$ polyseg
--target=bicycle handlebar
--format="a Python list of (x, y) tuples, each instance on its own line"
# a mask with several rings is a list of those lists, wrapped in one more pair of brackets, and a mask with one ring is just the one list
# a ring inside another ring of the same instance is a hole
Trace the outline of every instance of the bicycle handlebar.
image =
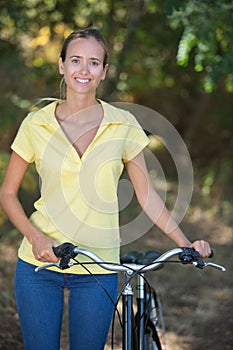
[[(104, 269), (114, 272), (125, 272), (130, 275), (136, 272), (144, 272), (154, 270), (159, 270), (165, 261), (166, 261), (173, 256), (178, 255), (180, 260), (184, 264), (191, 264), (197, 267), (202, 269), (208, 266), (211, 266), (219, 269), (222, 271), (226, 270), (223, 266), (208, 262), (209, 263), (204, 262), (201, 258), (199, 254), (195, 249), (191, 248), (175, 248), (166, 252), (161, 255), (151, 263), (146, 265), (134, 263), (128, 263), (120, 264), (108, 263), (104, 261), (98, 256), (94, 253), (90, 251), (85, 249), (79, 248), (70, 243), (64, 243), (59, 246), (53, 248), (55, 255), (60, 258), (59, 263), (51, 263), (45, 264), (36, 268), (35, 271), (38, 272), (44, 269), (54, 266), (58, 268), (64, 270), (76, 264), (69, 261), (75, 258), (79, 254), (83, 255), (89, 258), (100, 266)], [(213, 257), (213, 251), (212, 254)]]

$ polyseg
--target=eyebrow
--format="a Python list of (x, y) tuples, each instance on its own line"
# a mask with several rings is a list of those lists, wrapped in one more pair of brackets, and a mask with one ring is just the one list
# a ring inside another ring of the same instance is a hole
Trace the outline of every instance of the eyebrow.
[[(102, 61), (98, 58), (94, 57), (90, 57), (89, 59), (97, 61), (101, 63)], [(75, 55), (73, 55), (68, 58), (83, 58), (83, 56)]]

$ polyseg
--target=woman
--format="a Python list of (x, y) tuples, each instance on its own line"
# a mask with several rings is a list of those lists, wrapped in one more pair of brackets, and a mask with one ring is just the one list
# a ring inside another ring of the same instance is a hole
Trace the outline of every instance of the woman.
[[(59, 72), (64, 78), (66, 89), (65, 99), (54, 102), (36, 112), (29, 114), (24, 120), (12, 145), (12, 154), (0, 194), (1, 205), (11, 221), (24, 236), (19, 252), (19, 256), (15, 276), (15, 293), (25, 346), (26, 350), (47, 349), (59, 349), (60, 335), (63, 310), (63, 288), (69, 288), (69, 315), (70, 349), (101, 350), (104, 346), (114, 309), (113, 304), (97, 282), (96, 277), (115, 301), (117, 296), (117, 275), (94, 266), (88, 268), (93, 276), (80, 266), (74, 267), (65, 273), (51, 269), (35, 274), (34, 268), (46, 262), (58, 262), (52, 248), (67, 241), (92, 250), (106, 261), (119, 262), (119, 235), (118, 210), (116, 190), (118, 180), (125, 166), (141, 207), (157, 226), (171, 238), (177, 245), (194, 247), (205, 259), (210, 253), (210, 245), (204, 241), (190, 242), (172, 219), (150, 182), (143, 155), (143, 150), (148, 143), (148, 139), (139, 125), (131, 114), (96, 99), (96, 90), (100, 82), (105, 79), (108, 68), (108, 55), (104, 39), (97, 30), (88, 28), (73, 33), (65, 40), (59, 60)], [(41, 180), (41, 196), (35, 204), (35, 211), (28, 220), (17, 196), (18, 190), (28, 166), (34, 161)]]

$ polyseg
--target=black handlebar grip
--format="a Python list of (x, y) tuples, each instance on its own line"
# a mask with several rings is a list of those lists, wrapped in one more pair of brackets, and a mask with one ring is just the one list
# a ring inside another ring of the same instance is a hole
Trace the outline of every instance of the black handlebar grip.
[(208, 258), (212, 258), (214, 255), (214, 251), (215, 250), (211, 249), (211, 252)]
[(52, 247), (54, 253), (56, 257), (61, 258), (61, 250), (60, 246), (56, 246), (58, 247)]
[(76, 253), (75, 255), (73, 251), (75, 247), (73, 244), (66, 242), (68, 243), (64, 243), (59, 246), (55, 247), (53, 247), (53, 251), (55, 255), (59, 258), (65, 257), (66, 256), (73, 257), (77, 255)]

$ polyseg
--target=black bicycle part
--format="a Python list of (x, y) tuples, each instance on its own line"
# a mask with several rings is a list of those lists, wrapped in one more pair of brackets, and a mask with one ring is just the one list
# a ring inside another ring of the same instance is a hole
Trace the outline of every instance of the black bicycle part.
[[(156, 348), (159, 350), (163, 350), (162, 349), (159, 337), (155, 326), (151, 320), (149, 318), (147, 321), (146, 328), (147, 326), (145, 333), (148, 334), (148, 338), (151, 332), (152, 336), (152, 341), (156, 344)], [(148, 339), (148, 344), (146, 346), (146, 350), (150, 350), (151, 348), (150, 349), (149, 337)]]
[[(154, 323), (151, 318), (150, 313), (150, 303), (147, 299), (153, 298), (155, 302), (157, 313), (159, 309), (156, 293), (153, 289), (150, 294), (147, 290), (144, 300), (142, 300), (143, 303), (148, 305), (144, 305), (143, 323), (144, 325), (143, 334), (139, 334), (138, 337), (137, 349), (142, 348), (146, 350), (152, 349), (150, 346), (153, 341), (156, 345), (156, 349), (158, 350), (162, 350), (162, 348), (159, 336), (157, 330), (157, 324), (154, 324)], [(138, 310), (137, 314), (135, 316), (135, 324), (139, 326), (139, 323), (143, 321), (142, 320), (140, 316), (140, 305), (138, 304)], [(140, 303), (142, 301), (138, 299), (138, 303)]]
[[(188, 248), (184, 247), (186, 248), (182, 248), (183, 252), (179, 254), (179, 258), (183, 264), (189, 264), (195, 262), (197, 267), (201, 269), (202, 269), (205, 267), (205, 263), (204, 262), (201, 258), (199, 253), (193, 248)], [(214, 252), (211, 248), (211, 254), (210, 252), (209, 258), (211, 258), (214, 256)]]
[(137, 263), (137, 260), (143, 256), (143, 253), (142, 253), (135, 251), (132, 251), (128, 252), (122, 255), (120, 259), (121, 264), (128, 263)]
[(75, 246), (71, 243), (64, 243), (59, 246), (55, 247), (53, 247), (53, 251), (56, 256), (61, 259), (60, 260), (59, 265), (62, 270), (66, 269), (70, 267), (69, 263), (70, 261), (70, 259), (74, 259), (77, 255), (74, 251)]
[[(135, 263), (141, 265), (149, 265), (153, 263), (154, 261), (155, 260), (161, 256), (161, 255), (158, 251), (154, 251), (150, 250), (152, 251), (147, 251), (143, 253), (135, 251), (128, 252), (122, 255), (120, 261), (123, 264), (131, 263)], [(155, 269), (157, 270), (161, 269), (161, 268), (165, 265), (161, 264), (162, 265), (158, 268)]]
[[(150, 341), (153, 341), (156, 345), (157, 350), (162, 350), (162, 348), (160, 340), (157, 329), (159, 321), (159, 305), (157, 296), (156, 292), (153, 287), (152, 289), (150, 286), (150, 290), (148, 290), (148, 286), (145, 286), (145, 293), (146, 291), (145, 302), (148, 304), (144, 306), (146, 311), (144, 318), (145, 316), (145, 336), (147, 340), (147, 344), (145, 344), (146, 349), (152, 349), (148, 346), (150, 346)], [(156, 311), (156, 321), (151, 319), (151, 312), (152, 298), (153, 300), (155, 305), (152, 307), (155, 307)]]
[(197, 267), (202, 269), (203, 267), (204, 269), (205, 264), (201, 258), (198, 252), (193, 248), (182, 248), (183, 250), (183, 252), (179, 254), (179, 258), (183, 264), (189, 264), (193, 262), (195, 262), (197, 263)]
[[(134, 317), (133, 308), (133, 294), (123, 294), (122, 297), (122, 302), (123, 306), (122, 313), (122, 349), (125, 350), (132, 349), (137, 350), (137, 339), (135, 331)], [(131, 335), (130, 337), (127, 335)]]
[(214, 255), (214, 251), (215, 250), (211, 249), (211, 252), (208, 258), (212, 258)]

